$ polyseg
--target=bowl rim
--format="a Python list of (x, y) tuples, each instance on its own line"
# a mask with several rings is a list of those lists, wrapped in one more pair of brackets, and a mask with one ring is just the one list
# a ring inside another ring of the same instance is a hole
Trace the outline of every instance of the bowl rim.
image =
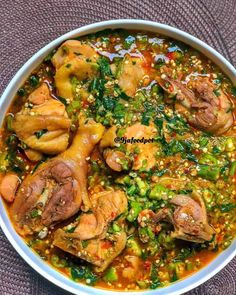
[[(46, 263), (26, 245), (24, 241), (15, 231), (11, 223), (2, 200), (0, 198), (0, 225), (7, 238), (18, 253), (31, 267), (45, 278), (56, 285), (67, 291), (80, 295), (93, 294), (105, 295), (112, 294), (129, 294), (127, 293), (148, 295), (157, 294), (164, 294), (175, 295), (184, 293), (198, 286), (208, 280), (218, 272), (228, 263), (232, 260), (236, 253), (236, 239), (232, 242), (231, 246), (222, 252), (207, 265), (197, 272), (175, 283), (159, 289), (140, 291), (115, 291), (91, 287), (83, 284), (74, 282)], [(120, 19), (118, 20), (111, 20), (94, 23), (77, 28), (55, 39), (34, 54), (17, 72), (11, 80), (2, 95), (0, 101), (0, 127), (5, 114), (17, 90), (28, 76), (51, 50), (67, 39), (73, 38), (76, 36), (80, 36), (110, 28), (113, 29), (120, 28), (156, 32), (184, 42), (197, 49), (219, 66), (232, 81), (236, 86), (236, 70), (221, 54), (201, 40), (179, 29), (160, 23), (151, 21), (135, 19)]]

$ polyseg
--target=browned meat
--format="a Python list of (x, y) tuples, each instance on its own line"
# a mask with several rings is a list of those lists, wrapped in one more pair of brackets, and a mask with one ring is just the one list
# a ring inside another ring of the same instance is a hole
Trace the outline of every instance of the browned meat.
[[(108, 224), (127, 210), (127, 199), (123, 191), (106, 191), (94, 195), (91, 198), (92, 207), (91, 208), (92, 212), (88, 213), (84, 213), (79, 217), (79, 221), (69, 225), (69, 228), (73, 227), (74, 231), (71, 233), (67, 232), (68, 227), (56, 231), (54, 237), (54, 245), (72, 254), (88, 261), (98, 267), (97, 270), (100, 271), (104, 270), (115, 257), (124, 249), (126, 242), (126, 235), (122, 230), (118, 233), (112, 234), (107, 233)], [(120, 218), (118, 223), (122, 224), (122, 218)], [(82, 246), (86, 243), (86, 247)]]
[(171, 222), (174, 226), (175, 230), (172, 234), (172, 237), (179, 239), (200, 243), (211, 240), (214, 232), (213, 228), (208, 224), (206, 211), (204, 202), (198, 194), (194, 193), (191, 195), (195, 198), (185, 195), (178, 195), (172, 198), (170, 202), (176, 206), (173, 215), (166, 207), (158, 212), (155, 217), (156, 223), (162, 219), (166, 219)]
[(109, 149), (106, 149), (103, 154), (103, 155), (108, 166), (113, 170), (119, 172), (123, 170), (122, 163), (122, 161), (126, 160), (125, 152), (124, 154), (123, 152)]
[(87, 193), (87, 163), (86, 159), (101, 138), (105, 128), (101, 124), (90, 121), (87, 123), (81, 123), (76, 135), (70, 148), (63, 153), (41, 165), (35, 173), (26, 177), (19, 189), (12, 207), (11, 212), (17, 231), (23, 236), (41, 231), (44, 228), (66, 219), (77, 213), (83, 203), (83, 210), (88, 211), (90, 204)]
[(117, 76), (119, 85), (124, 92), (129, 96), (133, 97), (141, 83), (142, 80), (146, 73), (144, 65), (144, 60), (140, 58), (137, 58), (126, 55), (123, 62), (120, 70), (120, 74)]
[(10, 203), (14, 201), (15, 197), (16, 191), (20, 183), (20, 179), (19, 178), (16, 174), (12, 173), (8, 173), (6, 174), (0, 178), (0, 194), (6, 201)]
[(172, 77), (170, 69), (164, 67), (163, 74), (157, 80), (164, 90), (171, 96), (176, 96), (176, 109), (185, 114), (190, 124), (199, 129), (216, 135), (220, 135), (226, 132), (231, 127), (233, 123), (232, 104), (225, 93), (210, 81), (208, 77), (196, 77), (196, 79), (188, 83), (189, 88), (180, 81), (173, 78)]
[[(121, 164), (125, 162), (128, 166), (132, 165), (132, 169), (136, 170), (140, 169), (143, 165), (143, 163), (146, 163), (145, 169), (151, 169), (156, 164), (156, 160), (155, 156), (159, 149), (158, 145), (155, 141), (145, 142), (138, 142), (133, 143), (127, 142), (126, 147), (128, 153), (135, 153), (135, 149), (139, 151), (135, 156), (132, 164), (130, 158), (123, 152), (118, 151), (114, 149), (108, 148), (118, 146), (115, 142), (116, 134), (116, 126), (111, 126), (104, 135), (100, 143), (100, 149), (104, 150), (103, 155), (108, 166), (115, 171), (119, 172), (125, 169)], [(143, 125), (140, 123), (136, 123), (132, 125), (127, 127), (123, 138), (131, 139), (140, 140), (152, 140), (156, 135), (157, 130), (152, 121), (149, 126)]]
[(82, 240), (90, 239), (99, 236), (106, 231), (108, 224), (118, 216), (122, 213), (127, 210), (127, 199), (123, 191), (106, 191), (97, 194), (91, 197), (92, 209), (93, 213), (86, 213), (82, 214), (80, 218), (79, 223), (74, 232), (71, 236), (76, 237)]
[[(144, 227), (148, 227), (154, 234), (158, 234), (161, 229), (160, 221), (164, 220), (173, 224), (175, 230), (170, 234), (174, 238), (200, 243), (211, 240), (214, 233), (213, 228), (208, 224), (206, 211), (204, 203), (200, 196), (196, 193), (192, 193), (192, 197), (185, 195), (177, 195), (170, 200), (170, 203), (176, 206), (173, 212), (168, 208), (164, 208), (155, 213), (151, 209), (146, 209), (140, 212), (138, 219), (138, 222), (141, 228)], [(149, 241), (148, 236), (140, 236), (140, 239), (145, 243)]]
[(65, 233), (62, 229), (58, 229), (56, 233), (55, 238), (53, 244), (61, 249), (87, 261), (95, 266), (94, 270), (97, 272), (101, 272), (105, 270), (108, 266), (122, 251), (125, 247), (126, 243), (126, 233), (123, 231), (114, 234), (110, 234), (108, 238), (102, 239), (97, 238), (88, 240), (86, 242), (76, 238), (71, 238), (70, 233)]

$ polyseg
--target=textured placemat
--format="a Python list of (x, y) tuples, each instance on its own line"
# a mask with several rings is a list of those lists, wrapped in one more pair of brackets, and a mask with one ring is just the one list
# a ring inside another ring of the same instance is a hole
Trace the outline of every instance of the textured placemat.
[[(65, 0), (0, 0), (0, 94), (16, 72), (33, 53), (53, 39), (70, 30), (89, 23), (116, 18), (136, 18), (152, 20), (172, 25), (193, 34), (206, 42), (220, 52), (232, 63), (236, 66), (236, 0), (152, 0), (125, 0), (121, 1), (107, 0), (75, 0), (71, 1)], [(0, 230), (0, 295), (63, 295), (70, 294), (63, 291), (44, 279), (34, 271), (21, 259)], [(231, 295), (236, 294), (236, 258), (227, 267), (207, 282), (199, 287), (187, 294), (216, 295)]]

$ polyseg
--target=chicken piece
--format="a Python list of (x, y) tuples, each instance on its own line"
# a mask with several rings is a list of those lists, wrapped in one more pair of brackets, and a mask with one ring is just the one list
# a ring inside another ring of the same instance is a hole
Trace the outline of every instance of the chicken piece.
[(71, 122), (67, 115), (64, 104), (52, 98), (48, 87), (46, 83), (44, 83), (28, 97), (29, 102), (36, 103), (32, 108), (24, 108), (16, 114), (12, 124), (12, 128), (16, 133), (17, 137), (31, 149), (37, 152), (48, 154), (57, 154), (66, 150), (69, 138), (69, 130)]
[(54, 79), (55, 79), (55, 83), (57, 90), (57, 94), (62, 97), (70, 100), (74, 100), (73, 99), (75, 95), (75, 91), (73, 88), (73, 84), (71, 78), (72, 76), (76, 77), (78, 81), (82, 81), (86, 79), (91, 78), (90, 79), (95, 76), (98, 70), (98, 66), (96, 63), (86, 60), (82, 59), (78, 56), (71, 60), (67, 64), (63, 64), (56, 72)]
[(185, 240), (190, 241), (201, 243), (211, 240), (214, 232), (213, 228), (208, 224), (206, 211), (204, 202), (199, 195), (195, 194), (194, 195), (197, 200), (195, 200), (188, 196), (184, 195), (176, 195), (170, 202), (178, 207), (174, 211), (173, 219), (173, 223), (175, 228), (175, 232), (173, 232), (172, 237)]
[[(142, 141), (140, 142), (126, 143), (126, 148), (128, 153), (134, 153), (136, 154), (133, 161), (132, 169), (136, 170), (140, 169), (144, 164), (146, 169), (150, 169), (155, 166), (156, 162), (155, 156), (159, 149), (158, 144), (154, 140), (157, 131), (152, 121), (149, 126), (143, 125), (141, 123), (137, 123), (131, 126), (127, 127), (124, 135), (123, 135), (125, 139), (133, 139)], [(107, 146), (114, 147), (118, 144), (115, 144), (116, 130), (113, 125), (110, 129), (108, 129), (101, 141), (100, 146), (101, 150), (105, 149), (103, 153), (104, 158), (109, 167), (115, 171), (119, 172), (123, 170), (121, 163), (125, 161), (130, 165), (131, 159), (126, 156), (124, 152), (117, 151), (116, 149), (109, 149)], [(146, 139), (150, 142), (145, 142)]]
[(78, 82), (95, 76), (98, 70), (97, 60), (99, 56), (96, 52), (91, 46), (84, 44), (77, 40), (68, 40), (62, 44), (52, 58), (52, 62), (56, 69), (55, 77), (54, 77), (58, 95), (64, 98), (68, 99), (73, 100), (75, 94), (75, 90), (73, 84), (72, 77), (76, 78)]
[(95, 213), (85, 213), (80, 216), (79, 224), (77, 226), (75, 230), (71, 235), (71, 237), (75, 237), (82, 240), (86, 240), (100, 236), (107, 230), (108, 224), (118, 216), (123, 213), (127, 210), (127, 199), (124, 192), (119, 190), (120, 191), (107, 191), (98, 193), (91, 197), (91, 201), (92, 205), (91, 210)]
[(156, 162), (155, 154), (156, 156), (156, 154), (159, 150), (158, 144), (152, 140), (155, 138), (157, 132), (156, 128), (152, 122), (148, 125), (150, 126), (142, 125), (141, 123), (137, 123), (127, 128), (124, 136), (128, 138), (133, 138), (143, 140), (141, 139), (151, 140), (151, 142), (143, 143), (145, 142), (132, 144), (131, 143), (127, 143), (127, 147), (128, 151), (133, 153), (136, 150), (138, 150), (137, 154), (134, 159), (133, 165), (132, 169), (137, 170), (144, 166), (144, 162), (145, 164), (145, 169), (150, 169), (155, 166)]
[(28, 100), (31, 103), (35, 105), (40, 105), (44, 104), (47, 100), (51, 100), (52, 98), (50, 94), (50, 91), (47, 84), (46, 83), (42, 83), (42, 85), (36, 89), (29, 95)]
[(146, 72), (144, 66), (143, 67), (144, 62), (141, 58), (131, 57), (127, 54), (122, 63), (122, 66), (121, 71), (119, 76), (118, 74), (118, 83), (122, 90), (129, 96), (133, 97), (137, 91), (138, 87), (141, 83), (141, 81), (146, 74)]
[(102, 149), (104, 149), (108, 147), (113, 147), (117, 146), (115, 142), (115, 138), (117, 137), (116, 133), (117, 129), (116, 126), (113, 126), (111, 127), (107, 130), (106, 131), (103, 136), (100, 142), (99, 147)]
[[(107, 229), (109, 224), (115, 219), (127, 210), (127, 199), (123, 191), (105, 191), (96, 194), (91, 197), (91, 212), (86, 213), (82, 213), (77, 224), (69, 225), (69, 228), (75, 228), (72, 233), (67, 232), (68, 227), (63, 229), (59, 229), (55, 232), (53, 244), (63, 250), (81, 258), (97, 266), (97, 271), (103, 271), (109, 264), (124, 248), (126, 244), (126, 234), (121, 231), (118, 233), (107, 235)], [(86, 241), (86, 247), (83, 247), (83, 241)], [(121, 223), (123, 219), (120, 217), (119, 222)]]
[(20, 183), (20, 179), (19, 178), (16, 174), (12, 173), (7, 173), (9, 174), (4, 175), (0, 182), (0, 194), (7, 202), (11, 203), (14, 201), (15, 197), (16, 191)]
[(77, 40), (67, 40), (60, 46), (52, 58), (52, 62), (56, 69), (57, 70), (64, 64), (76, 57), (79, 56), (84, 59), (89, 59), (94, 62), (96, 62), (98, 55), (94, 49), (90, 46), (86, 44), (84, 44)]
[(103, 154), (104, 157), (107, 165), (113, 170), (117, 172), (121, 172), (123, 170), (123, 166), (122, 164), (126, 162), (127, 162), (128, 164), (129, 160), (126, 156), (124, 152), (108, 149), (106, 149)]
[(199, 129), (206, 132), (217, 135), (220, 135), (226, 132), (233, 124), (232, 104), (225, 93), (210, 81), (208, 77), (198, 77), (194, 80), (189, 82), (188, 84), (191, 89), (189, 88), (180, 81), (172, 78), (171, 70), (165, 67), (163, 70), (164, 74), (157, 78), (158, 81), (162, 88), (171, 96), (176, 96), (176, 108), (179, 112), (184, 114), (187, 118), (190, 124)]
[(28, 149), (24, 150), (24, 151), (27, 157), (30, 161), (35, 162), (42, 160), (43, 156), (40, 152), (30, 149)]
[(118, 150), (111, 149), (108, 147), (116, 147), (117, 145), (115, 141), (116, 136), (117, 138), (116, 131), (116, 126), (112, 126), (105, 132), (99, 146), (101, 151), (103, 152), (103, 156), (105, 160), (107, 165), (113, 170), (117, 172), (123, 171), (122, 162), (126, 161), (130, 162), (129, 161), (126, 156), (125, 153)]
[(80, 126), (70, 148), (56, 157), (42, 164), (34, 174), (29, 174), (24, 180), (17, 193), (15, 201), (11, 209), (11, 214), (18, 233), (24, 236), (31, 234), (35, 232), (39, 232), (45, 227), (49, 227), (60, 221), (62, 221), (76, 214), (83, 203), (82, 210), (87, 211), (90, 207), (90, 203), (87, 192), (87, 173), (88, 165), (86, 159), (90, 154), (95, 146), (101, 138), (105, 128), (99, 123), (90, 120), (88, 121), (80, 122)]
[(96, 272), (100, 272), (104, 271), (115, 258), (122, 252), (126, 245), (126, 241), (127, 237), (125, 232), (121, 231), (117, 233), (111, 234), (107, 237), (103, 239), (96, 238), (85, 241), (75, 238), (71, 238), (70, 233), (65, 233), (63, 229), (58, 229), (54, 239), (53, 244), (61, 249), (89, 262), (95, 266), (94, 269)]
[(158, 222), (163, 219), (166, 219), (174, 225), (175, 231), (170, 235), (174, 238), (185, 240), (198, 243), (202, 243), (206, 241), (210, 241), (214, 233), (213, 228), (208, 224), (206, 210), (205, 205), (201, 197), (196, 193), (192, 193), (193, 198), (187, 195), (178, 195), (172, 198), (170, 202), (171, 203), (176, 206), (173, 214), (166, 208), (159, 210), (155, 216), (155, 221)]

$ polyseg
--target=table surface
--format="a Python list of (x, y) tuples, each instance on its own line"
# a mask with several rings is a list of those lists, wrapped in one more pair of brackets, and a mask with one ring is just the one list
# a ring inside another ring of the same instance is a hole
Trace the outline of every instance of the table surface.
[[(27, 0), (0, 0), (0, 7), (1, 14), (0, 23), (0, 94), (19, 68), (39, 49), (55, 38), (77, 27), (98, 21), (122, 18), (136, 18), (156, 21), (174, 26), (198, 37), (213, 47), (225, 56), (232, 64), (236, 65), (236, 0), (132, 0), (106, 0), (70, 0)], [(43, 278), (28, 266), (12, 247), (0, 229), (0, 295), (69, 295)], [(204, 284), (186, 294), (191, 295), (198, 294), (217, 295), (231, 295), (236, 294), (236, 258), (220, 272)]]

